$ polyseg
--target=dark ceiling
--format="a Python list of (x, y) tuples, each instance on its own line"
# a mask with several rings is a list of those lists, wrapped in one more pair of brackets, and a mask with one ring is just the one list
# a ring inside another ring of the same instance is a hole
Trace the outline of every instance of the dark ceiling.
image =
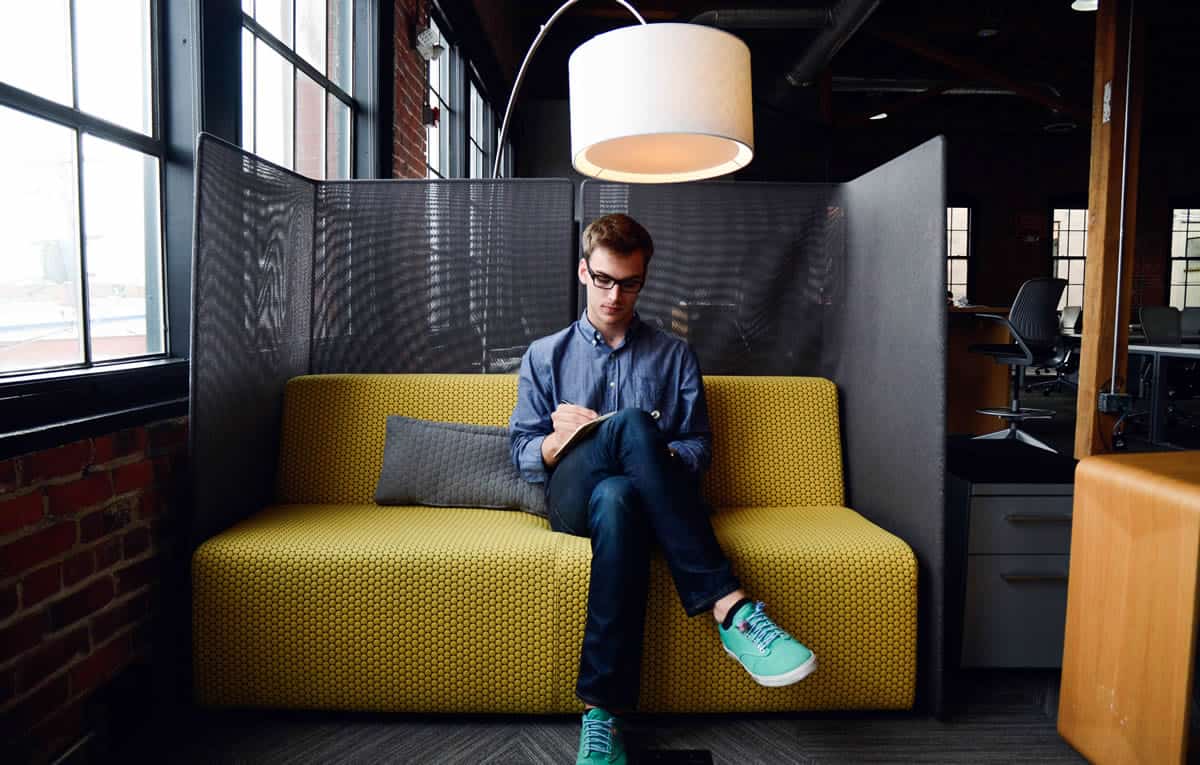
[[(825, 81), (803, 88), (785, 84), (784, 75), (795, 65), (817, 33), (816, 29), (732, 29), (752, 50), (756, 115), (771, 115), (848, 129), (902, 129), (915, 132), (946, 131), (1041, 133), (1048, 129), (1087, 134), (1091, 104), (1096, 14), (1070, 10), (1070, 0), (992, 0), (988, 2), (932, 0), (883, 0), (831, 60)], [(1197, 35), (1200, 28), (1200, 3), (1140, 1), (1138, 11), (1146, 20), (1145, 95), (1148, 127), (1200, 112), (1195, 96), (1180, 97), (1193, 90), (1200, 63)], [(616, 3), (587, 0), (569, 9), (548, 34), (527, 77), (523, 98), (567, 98), (567, 58), (576, 47), (592, 36), (633, 21)], [(633, 3), (649, 22), (689, 21), (704, 11), (722, 10), (825, 8), (825, 3), (760, 0), (637, 0)], [(554, 0), (528, 0), (515, 4), (514, 43), (520, 55), (559, 3)], [(866, 117), (884, 110), (891, 116), (885, 121), (867, 124)]]

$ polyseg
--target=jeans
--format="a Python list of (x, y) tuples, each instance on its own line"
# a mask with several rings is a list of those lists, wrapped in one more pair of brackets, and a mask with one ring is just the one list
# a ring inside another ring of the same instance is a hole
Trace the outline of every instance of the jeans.
[(691, 617), (710, 610), (716, 601), (740, 587), (716, 538), (700, 499), (698, 481), (669, 453), (665, 437), (648, 413), (630, 408), (613, 417), (564, 456), (552, 472), (548, 486), (549, 518), (553, 530), (590, 538), (592, 551), (587, 616), (576, 693), (584, 702), (610, 710), (636, 708), (639, 691), (642, 644), (652, 543), (659, 542), (685, 612)]

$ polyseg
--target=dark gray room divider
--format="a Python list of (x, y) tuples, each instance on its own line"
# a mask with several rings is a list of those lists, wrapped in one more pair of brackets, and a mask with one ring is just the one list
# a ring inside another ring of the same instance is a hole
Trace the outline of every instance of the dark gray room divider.
[(195, 544), (268, 503), (273, 495), (283, 384), (298, 374), (334, 372), (513, 372), (530, 341), (565, 326), (573, 314), (574, 235), (573, 188), (569, 180), (311, 181), (204, 134), (198, 142), (193, 285), (191, 423)]
[(832, 295), (836, 293), (845, 251), (845, 220), (836, 202), (837, 184), (736, 183), (730, 182), (642, 186), (586, 181), (581, 190), (582, 226), (604, 213), (627, 212), (648, 228), (655, 243), (655, 253), (638, 306), (640, 318), (687, 339), (695, 349), (705, 374), (818, 375), (823, 331)]
[(822, 364), (823, 374), (838, 383), (841, 405), (849, 505), (907, 541), (918, 554), (920, 595), (918, 677), (918, 703), (940, 715), (944, 708), (944, 518), (946, 317), (945, 142), (940, 136), (841, 187), (847, 223), (847, 245), (842, 292), (829, 318)]
[[(206, 135), (198, 145), (193, 298), (191, 420), (195, 544), (272, 501), (284, 382), (292, 376), (312, 372), (510, 372), (531, 340), (562, 328), (576, 316), (575, 266), (578, 256), (570, 180), (309, 181)], [(715, 183), (649, 186), (586, 182), (581, 191), (584, 223), (605, 212), (628, 212), (648, 226), (657, 249), (639, 309), (642, 317), (690, 340), (708, 374), (820, 375), (834, 380), (841, 394), (848, 504), (913, 546), (921, 565), (919, 703), (938, 712), (942, 703), (942, 585), (945, 346), (944, 146), (939, 138), (848, 184)]]
[(643, 317), (692, 341), (705, 373), (815, 375), (834, 380), (840, 394), (849, 506), (911, 544), (920, 562), (919, 704), (940, 713), (943, 702), (943, 616), (945, 329), (945, 232), (944, 145), (940, 137), (847, 184), (719, 183), (641, 186), (586, 181), (581, 188), (581, 227), (605, 212), (627, 212), (649, 228), (657, 249), (638, 310)]

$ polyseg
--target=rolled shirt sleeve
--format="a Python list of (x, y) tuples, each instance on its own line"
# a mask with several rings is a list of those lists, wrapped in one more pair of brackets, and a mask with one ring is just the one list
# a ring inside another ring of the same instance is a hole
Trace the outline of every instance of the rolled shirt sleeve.
[(542, 442), (553, 430), (551, 415), (555, 407), (551, 393), (542, 386), (549, 381), (549, 374), (535, 374), (533, 356), (534, 349), (532, 345), (523, 356), (519, 372), (517, 402), (509, 421), (510, 451), (513, 463), (524, 479), (535, 484), (547, 481), (548, 474), (541, 453)]
[(712, 457), (712, 436), (701, 372), (697, 358), (691, 346), (686, 346), (680, 365), (679, 393), (681, 400), (681, 418), (677, 428), (678, 438), (669, 442), (670, 448), (674, 449), (680, 459), (692, 473), (701, 473), (709, 467)]

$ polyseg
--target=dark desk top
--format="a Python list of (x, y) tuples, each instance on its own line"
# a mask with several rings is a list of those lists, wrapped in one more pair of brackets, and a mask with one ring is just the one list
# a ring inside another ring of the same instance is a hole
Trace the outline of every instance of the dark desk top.
[(947, 473), (977, 484), (1073, 484), (1074, 470), (1077, 462), (1072, 456), (1054, 453), (1013, 440), (975, 440), (965, 437), (950, 437), (947, 442)]

